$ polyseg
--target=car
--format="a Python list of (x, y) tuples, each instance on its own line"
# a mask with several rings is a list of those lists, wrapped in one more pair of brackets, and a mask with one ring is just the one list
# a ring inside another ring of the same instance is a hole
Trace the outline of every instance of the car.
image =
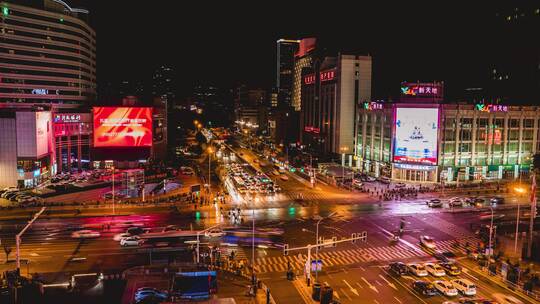
[(99, 238), (101, 235), (99, 232), (91, 230), (81, 230), (77, 231), (74, 231), (71, 235), (72, 238), (85, 239), (95, 238)]
[(420, 244), (425, 247), (431, 249), (435, 249), (436, 247), (436, 246), (435, 242), (433, 238), (429, 236), (423, 235), (424, 236), (420, 236)]
[(428, 275), (428, 273), (425, 268), (422, 264), (416, 264), (412, 263), (407, 265), (409, 272), (419, 277), (423, 277)]
[(362, 181), (367, 182), (375, 182), (377, 179), (374, 177), (367, 175), (363, 175), (361, 178)]
[(397, 276), (407, 275), (408, 271), (407, 265), (401, 262), (394, 262), (396, 263), (391, 263), (389, 266), (389, 272)]
[(472, 296), (476, 295), (476, 286), (470, 281), (466, 279), (456, 279), (451, 281), (452, 285), (461, 293), (467, 296)]
[(281, 175), (280, 178), (281, 179), (284, 181), (288, 181), (289, 177), (288, 179), (287, 175)]
[(445, 271), (439, 264), (433, 263), (425, 263), (424, 265), (426, 269), (428, 272), (429, 273), (434, 276), (437, 277), (445, 276), (446, 275)]
[(503, 197), (497, 196), (498, 197), (494, 197), (490, 199), (490, 203), (493, 204), (504, 204), (505, 200)]
[(206, 230), (205, 235), (206, 237), (215, 238), (224, 236), (226, 234), (220, 229), (211, 229), (207, 231)]
[(406, 187), (406, 184), (401, 182), (395, 184), (395, 188), (402, 188)]
[(167, 225), (169, 226), (164, 227), (162, 231), (162, 232), (171, 231), (179, 231), (181, 230), (178, 226), (174, 225)]
[(451, 199), (450, 199), (448, 203), (450, 207), (463, 206), (463, 199), (461, 198), (453, 198)]
[(458, 295), (458, 292), (456, 288), (448, 281), (437, 280), (433, 282), (434, 287), (442, 294), (446, 296), (452, 297)]
[(431, 283), (425, 281), (417, 280), (412, 283), (412, 288), (417, 292), (425, 296), (433, 296), (437, 294), (437, 291)]
[(462, 298), (460, 299), (459, 300), (459, 304), (501, 304), (501, 303), (487, 299), (483, 298)]
[(440, 264), (447, 274), (454, 276), (462, 274), (461, 273), (461, 268), (454, 263), (452, 262), (445, 262), (447, 263), (442, 263)]
[[(136, 303), (142, 302), (145, 300), (144, 302), (147, 303), (153, 303), (151, 302), (158, 303), (167, 300), (168, 296), (169, 295), (165, 292), (160, 291), (156, 290), (144, 290), (135, 293), (134, 299)], [(151, 298), (155, 300), (155, 302), (153, 301), (148, 301), (148, 298)]]
[(138, 246), (142, 245), (144, 241), (138, 236), (132, 236), (130, 237), (129, 237), (121, 239), (120, 244), (120, 245), (125, 247), (128, 246)]
[(137, 226), (138, 227), (131, 227), (126, 230), (126, 234), (127, 233), (133, 236), (134, 235), (139, 235), (145, 233), (149, 231), (149, 229)]
[(500, 293), (495, 293), (491, 296), (498, 302), (496, 303), (505, 304), (523, 304), (523, 302), (515, 297), (513, 296)]
[(391, 180), (391, 179), (385, 176), (382, 176), (378, 178), (378, 181), (381, 183), (386, 184), (390, 184)]
[(442, 207), (443, 205), (441, 200), (439, 199), (432, 199), (428, 201), (425, 203), (429, 206), (428, 207), (434, 208), (438, 207)]
[(477, 197), (471, 196), (473, 197), (469, 197), (465, 198), (465, 203), (472, 205), (476, 205), (483, 204), (485, 202), (484, 199)]
[(79, 290), (88, 289), (93, 287), (100, 283), (103, 279), (103, 274), (101, 273), (86, 273), (84, 274), (78, 274), (72, 275), (69, 282), (69, 286), (74, 290)]
[(352, 186), (356, 188), (361, 188), (363, 185), (362, 181), (358, 179), (353, 179), (352, 182)]

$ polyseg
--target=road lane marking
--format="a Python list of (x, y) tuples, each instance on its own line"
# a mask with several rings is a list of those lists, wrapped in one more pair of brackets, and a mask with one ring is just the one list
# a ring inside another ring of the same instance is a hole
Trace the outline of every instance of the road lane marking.
[(369, 286), (370, 290), (371, 289), (377, 293), (379, 293), (378, 289), (370, 283), (363, 277), (360, 278)]
[(396, 301), (400, 303), (400, 304), (403, 302), (401, 301), (396, 297), (393, 298), (397, 300)]
[[(428, 304), (428, 303), (418, 296), (414, 291), (404, 284), (395, 278), (394, 277), (390, 277), (397, 283), (401, 286), (408, 291), (419, 300), (420, 300), (421, 303)], [(383, 270), (386, 274), (388, 274), (387, 272)], [(404, 275), (403, 277), (405, 277)]]
[(355, 282), (357, 286), (361, 288), (362, 289), (364, 288), (358, 283), (360, 282)]
[(347, 294), (343, 288), (340, 288), (341, 292), (350, 300), (352, 300), (352, 298)]
[(390, 287), (396, 290), (397, 290), (397, 288), (394, 283), (389, 282), (384, 276), (381, 275), (383, 274), (379, 274), (379, 277), (385, 281)]
[(354, 288), (344, 279), (342, 281), (347, 285), (351, 292), (355, 294), (356, 296), (360, 296), (359, 295), (358, 291)]

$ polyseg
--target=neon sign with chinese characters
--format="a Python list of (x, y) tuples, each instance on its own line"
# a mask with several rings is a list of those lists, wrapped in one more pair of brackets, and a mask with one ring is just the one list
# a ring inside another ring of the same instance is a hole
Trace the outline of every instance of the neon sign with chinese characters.
[(304, 77), (304, 83), (307, 84), (311, 84), (315, 83), (315, 75), (313, 74), (309, 74)]
[(383, 109), (383, 105), (382, 103), (372, 102), (365, 102), (364, 101), (363, 106), (364, 109), (369, 111), (374, 110), (381, 110)]
[(320, 128), (318, 128), (311, 126), (306, 126), (304, 130), (307, 132), (309, 132), (316, 133), (316, 134), (320, 133)]
[(508, 106), (506, 105), (500, 105), (486, 104), (482, 104), (478, 103), (480, 104), (476, 104), (475, 109), (482, 112), (492, 113), (493, 112), (508, 112)]
[(320, 72), (320, 80), (321, 82), (333, 80), (335, 77), (335, 70), (331, 70), (327, 71), (324, 71)]
[(76, 123), (81, 122), (81, 115), (79, 114), (54, 114), (53, 122), (56, 123)]
[(404, 95), (409, 96), (428, 96), (439, 95), (440, 93), (440, 89), (438, 86), (430, 85), (402, 85), (401, 89), (401, 93)]

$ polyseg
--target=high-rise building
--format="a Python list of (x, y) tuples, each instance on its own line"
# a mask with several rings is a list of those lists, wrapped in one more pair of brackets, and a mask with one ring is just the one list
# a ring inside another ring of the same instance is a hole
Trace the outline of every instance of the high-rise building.
[(301, 88), (301, 112), (300, 123), (302, 135), (300, 140), (311, 150), (321, 155), (334, 154), (352, 155), (354, 151), (355, 121), (356, 102), (369, 101), (371, 98), (372, 56), (351, 55), (339, 54), (335, 57), (325, 57), (310, 70), (304, 69)]
[(294, 60), (295, 53), (297, 52), (300, 41), (299, 40), (279, 39), (277, 42), (277, 56), (276, 87), (278, 91), (280, 102), (290, 106), (291, 103), (291, 98), (293, 82)]
[(301, 107), (302, 81), (302, 70), (308, 68), (312, 68), (313, 63), (314, 59), (314, 53), (316, 45), (316, 38), (305, 38), (300, 40), (298, 50), (294, 56), (294, 63), (293, 78), (292, 91), (291, 104), (296, 111), (300, 111)]
[(152, 77), (153, 82), (152, 85), (152, 95), (155, 97), (161, 97), (165, 96), (170, 103), (176, 96), (175, 79), (174, 70), (170, 67), (162, 65), (155, 71)]
[(87, 104), (96, 98), (96, 35), (94, 31), (85, 20), (89, 11), (70, 7), (64, 1), (54, 0), (34, 1), (32, 7), (20, 5), (21, 1), (12, 0), (0, 2), (0, 36), (3, 44), (0, 50), (0, 102), (17, 103), (48, 103)]

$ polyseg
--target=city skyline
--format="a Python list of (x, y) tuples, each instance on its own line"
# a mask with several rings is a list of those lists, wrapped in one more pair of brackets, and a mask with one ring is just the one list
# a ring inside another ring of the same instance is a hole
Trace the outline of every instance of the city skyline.
[[(533, 97), (537, 93), (529, 87), (538, 82), (539, 66), (538, 42), (533, 38), (534, 26), (540, 18), (534, 10), (527, 11), (531, 20), (507, 21), (496, 14), (505, 14), (505, 6), (494, 4), (490, 6), (472, 5), (463, 10), (458, 4), (441, 7), (425, 6), (419, 4), (395, 5), (388, 9), (367, 6), (358, 12), (352, 10), (339, 17), (314, 8), (302, 8), (291, 5), (287, 14), (280, 14), (280, 5), (264, 6), (265, 15), (258, 14), (256, 9), (238, 4), (228, 9), (229, 14), (219, 14), (219, 4), (214, 10), (196, 6), (190, 9), (200, 13), (183, 15), (182, 7), (167, 3), (149, 7), (134, 7), (116, 3), (90, 3), (91, 23), (99, 34), (98, 56), (100, 63), (98, 69), (100, 87), (106, 81), (118, 81), (130, 78), (137, 80), (149, 80), (154, 69), (165, 63), (176, 71), (179, 91), (186, 95), (197, 80), (230, 89), (240, 82), (269, 89), (275, 85), (276, 40), (316, 37), (322, 47), (334, 52), (370, 54), (374, 59), (374, 97), (381, 98), (398, 95), (400, 81), (445, 81), (448, 97), (463, 97), (465, 88), (489, 88), (493, 96), (499, 93), (491, 87), (500, 87), (500, 83), (490, 82), (494, 70), (498, 70), (503, 78), (510, 76), (509, 90), (514, 97)], [(118, 15), (130, 17), (118, 22)], [(335, 12), (344, 9), (338, 5)], [(467, 73), (461, 72), (466, 68), (471, 68)]]

